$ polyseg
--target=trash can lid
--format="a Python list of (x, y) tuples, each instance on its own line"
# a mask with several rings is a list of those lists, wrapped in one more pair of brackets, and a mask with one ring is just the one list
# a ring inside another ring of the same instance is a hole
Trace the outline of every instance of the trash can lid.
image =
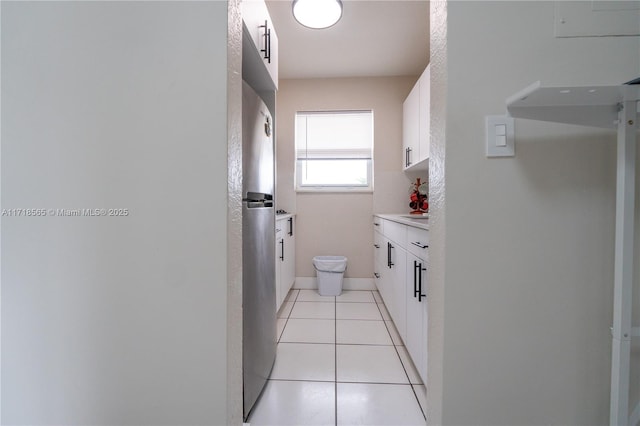
[(344, 256), (316, 256), (312, 259), (315, 261), (317, 260), (324, 261), (347, 261), (347, 258)]
[(315, 256), (313, 259), (313, 263), (316, 269), (320, 271), (331, 272), (343, 272), (346, 270), (347, 262), (347, 258), (344, 256)]

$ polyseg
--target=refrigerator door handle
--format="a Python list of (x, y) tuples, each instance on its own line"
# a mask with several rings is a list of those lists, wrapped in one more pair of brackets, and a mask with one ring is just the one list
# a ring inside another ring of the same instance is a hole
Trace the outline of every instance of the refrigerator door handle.
[(273, 202), (271, 201), (251, 201), (247, 200), (247, 207), (250, 208), (272, 208), (273, 206)]
[(252, 192), (248, 191), (245, 198), (243, 198), (243, 201), (250, 202), (269, 201), (273, 201), (273, 195), (264, 193)]
[(268, 208), (273, 207), (273, 195), (271, 194), (252, 192), (247, 192), (246, 198), (243, 198), (243, 202), (246, 202), (248, 208)]

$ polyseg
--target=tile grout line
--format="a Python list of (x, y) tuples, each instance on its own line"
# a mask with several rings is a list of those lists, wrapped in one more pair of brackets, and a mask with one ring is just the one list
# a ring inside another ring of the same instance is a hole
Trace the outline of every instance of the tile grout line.
[(402, 358), (399, 353), (398, 346), (394, 344), (394, 349), (399, 359), (408, 381), (417, 403), (421, 410), (421, 412), (426, 422), (426, 416), (424, 410), (422, 410), (422, 405), (421, 407), (420, 401), (414, 387), (414, 385), (411, 380), (408, 373), (408, 369), (405, 365)]
[[(410, 384), (412, 391), (416, 399), (421, 412), (426, 422), (426, 407), (423, 408), (419, 398), (418, 397), (417, 393), (413, 384)], [(426, 386), (425, 384), (425, 388), (426, 390)]]
[[(399, 359), (408, 381), (417, 403), (424, 418), (426, 423), (426, 410), (423, 410), (419, 399), (413, 383), (412, 383), (408, 373), (401, 356), (400, 355), (397, 346), (393, 340), (390, 330), (385, 321), (385, 327), (393, 344), (394, 349)], [(382, 312), (378, 303), (376, 304), (382, 316)], [(393, 319), (389, 320), (393, 323)], [(385, 302), (382, 302), (383, 307)], [(422, 384), (425, 386), (426, 390), (426, 384)]]
[[(368, 384), (379, 385), (402, 386), (406, 386), (413, 387), (414, 385), (410, 383), (393, 382), (377, 381), (363, 381), (347, 380), (343, 380), (336, 383), (345, 384)], [(269, 380), (279, 382), (292, 382), (315, 383), (334, 383), (334, 380), (307, 379), (281, 378), (277, 378)]]
[[(339, 302), (336, 296), (333, 299), (334, 341), (333, 339), (334, 359), (334, 426), (338, 426), (339, 422), (338, 415), (338, 386), (340, 383), (357, 384), (388, 385), (393, 386), (410, 386), (421, 414), (426, 423), (426, 410), (423, 410), (418, 397), (416, 388), (408, 374), (408, 369), (401, 356), (398, 347), (402, 344), (396, 344), (393, 339), (391, 331), (393, 321), (389, 320), (392, 324), (386, 324), (382, 310), (384, 306), (382, 302), (378, 303), (377, 298), (373, 298), (383, 322), (391, 343), (390, 345), (380, 345), (349, 343), (341, 344), (337, 342), (337, 307)], [(338, 371), (337, 350), (337, 345), (368, 346), (394, 346), (394, 351), (399, 360), (408, 383), (397, 383), (358, 381), (337, 381), (337, 375)], [(278, 344), (282, 343), (315, 344), (327, 344), (320, 342), (283, 342), (280, 340), (290, 319), (301, 319), (314, 320), (323, 318), (292, 318), (293, 310), (301, 296), (300, 290), (298, 290), (294, 298), (290, 300), (292, 305), (287, 316), (284, 318), (285, 322), (282, 332), (278, 338)], [(331, 380), (277, 379), (269, 379), (274, 381), (303, 382), (331, 383)], [(373, 291), (368, 290), (369, 294), (373, 295)], [(354, 317), (352, 320), (361, 320)], [(368, 320), (371, 321), (380, 321), (378, 320)], [(383, 307), (379, 306), (381, 303)]]

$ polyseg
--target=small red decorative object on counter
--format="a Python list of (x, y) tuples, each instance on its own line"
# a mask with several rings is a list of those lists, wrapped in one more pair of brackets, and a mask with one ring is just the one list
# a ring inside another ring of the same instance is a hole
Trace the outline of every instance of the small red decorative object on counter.
[(411, 214), (422, 214), (428, 212), (428, 190), (427, 183), (421, 183), (421, 179), (417, 178), (416, 182), (412, 184), (409, 191), (410, 193), (410, 200), (409, 207), (414, 210), (409, 213)]

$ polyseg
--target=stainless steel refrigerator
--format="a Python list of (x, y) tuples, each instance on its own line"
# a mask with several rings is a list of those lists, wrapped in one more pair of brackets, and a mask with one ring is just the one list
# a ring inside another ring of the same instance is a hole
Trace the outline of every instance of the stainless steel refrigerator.
[(274, 153), (272, 117), (266, 105), (247, 83), (243, 82), (242, 132), (243, 184), (242, 236), (243, 242), (243, 369), (244, 415), (246, 419), (265, 385), (275, 361), (276, 347), (275, 245), (274, 180)]

